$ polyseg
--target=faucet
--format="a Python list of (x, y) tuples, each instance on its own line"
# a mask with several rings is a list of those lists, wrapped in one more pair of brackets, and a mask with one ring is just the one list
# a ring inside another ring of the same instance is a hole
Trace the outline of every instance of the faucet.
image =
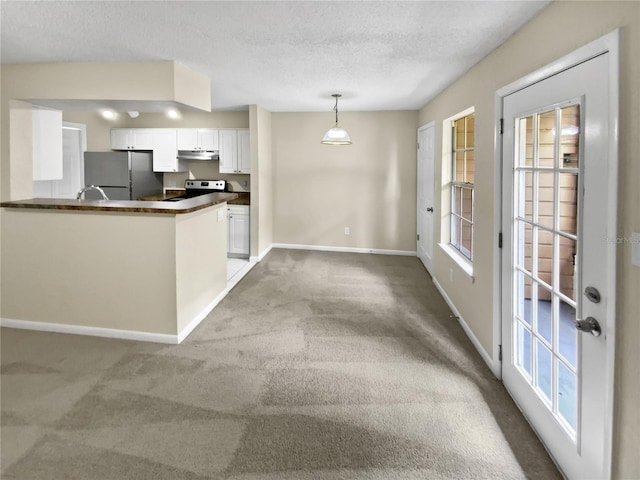
[(82, 196), (86, 191), (93, 190), (94, 190), (100, 193), (103, 198), (103, 200), (108, 200), (108, 198), (103, 190), (99, 186), (91, 185), (90, 186), (86, 186), (79, 191), (76, 198), (80, 200)]

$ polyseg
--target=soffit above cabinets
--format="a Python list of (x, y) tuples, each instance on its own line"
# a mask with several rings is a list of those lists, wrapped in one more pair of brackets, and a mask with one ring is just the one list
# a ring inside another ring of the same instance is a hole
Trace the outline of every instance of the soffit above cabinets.
[(151, 61), (149, 62), (68, 62), (2, 65), (3, 94), (7, 94), (9, 98), (23, 100), (35, 105), (62, 110), (90, 110), (109, 108), (118, 111), (160, 112), (169, 108), (176, 108), (180, 110), (190, 109), (211, 112), (211, 84), (207, 77), (174, 61)]

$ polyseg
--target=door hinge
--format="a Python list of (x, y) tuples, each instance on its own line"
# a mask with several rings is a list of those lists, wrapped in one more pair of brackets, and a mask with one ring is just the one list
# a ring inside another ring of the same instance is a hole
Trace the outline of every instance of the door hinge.
[(498, 357), (499, 361), (502, 361), (502, 345), (497, 346), (499, 347)]
[(502, 239), (502, 232), (500, 232), (498, 236), (498, 248), (501, 249), (502, 249), (503, 240)]
[(500, 134), (503, 134), (504, 132), (504, 120), (502, 117), (499, 122), (499, 128)]
[(417, 241), (421, 240), (420, 239), (420, 235), (418, 233), (417, 235)]

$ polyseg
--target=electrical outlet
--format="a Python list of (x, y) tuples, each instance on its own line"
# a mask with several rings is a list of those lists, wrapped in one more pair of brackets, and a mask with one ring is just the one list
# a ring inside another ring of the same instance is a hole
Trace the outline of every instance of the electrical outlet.
[(224, 217), (224, 211), (223, 209), (219, 209), (217, 213), (217, 221), (219, 222), (223, 221)]
[(350, 235), (350, 227), (345, 227), (344, 230), (344, 235)]

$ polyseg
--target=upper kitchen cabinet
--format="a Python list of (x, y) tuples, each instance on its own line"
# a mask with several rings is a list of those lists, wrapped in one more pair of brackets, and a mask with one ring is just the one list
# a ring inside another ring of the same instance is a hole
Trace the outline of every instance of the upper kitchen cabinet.
[(153, 129), (147, 128), (136, 128), (132, 129), (122, 128), (113, 128), (111, 131), (111, 148), (114, 150), (153, 150)]
[(63, 148), (62, 111), (34, 108), (32, 109), (33, 141), (33, 180), (39, 181), (46, 180), (59, 180), (63, 178)]
[(194, 151), (203, 150), (209, 151), (219, 149), (219, 135), (217, 129), (178, 129), (177, 132), (178, 150), (190, 150)]
[(154, 172), (174, 172), (187, 171), (188, 167), (186, 162), (177, 158), (177, 130), (168, 128), (160, 128), (158, 129), (153, 129), (153, 168)]
[(250, 174), (249, 129), (235, 129), (233, 130), (219, 130), (220, 142), (219, 154), (220, 158), (219, 169), (220, 173), (233, 173)]

